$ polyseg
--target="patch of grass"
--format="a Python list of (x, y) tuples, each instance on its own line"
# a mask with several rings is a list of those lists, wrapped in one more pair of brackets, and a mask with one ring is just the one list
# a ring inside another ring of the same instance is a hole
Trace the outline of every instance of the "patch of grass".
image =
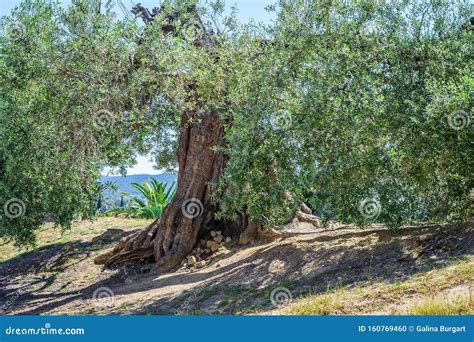
[(126, 230), (128, 229), (145, 227), (150, 224), (153, 220), (139, 219), (126, 219), (114, 217), (104, 217), (93, 221), (82, 221), (74, 223), (70, 230), (64, 230), (51, 224), (45, 224), (42, 228), (38, 230), (36, 238), (36, 245), (33, 249), (19, 248), (15, 247), (13, 243), (7, 243), (0, 239), (0, 263), (4, 262), (11, 259), (19, 256), (28, 251), (37, 250), (54, 245), (58, 245), (65, 244), (76, 241), (88, 241), (104, 232), (108, 229), (115, 228)]
[(188, 312), (187, 315), (192, 316), (199, 316), (206, 315), (206, 312), (201, 309), (194, 309), (190, 311), (189, 310), (189, 314)]
[(183, 293), (179, 295), (175, 300), (178, 302), (184, 302), (189, 296), (189, 294), (185, 293)]
[(222, 300), (218, 305), (218, 307), (224, 307), (230, 304), (231, 303), (230, 299), (226, 298)]
[[(469, 257), (452, 261), (451, 265), (441, 268), (434, 269), (424, 274), (415, 275), (408, 279), (394, 283), (379, 281), (366, 282), (358, 287), (350, 289), (341, 287), (334, 289), (328, 288), (326, 292), (309, 296), (298, 300), (283, 310), (283, 314), (304, 315), (355, 314), (368, 314), (372, 313), (426, 315), (457, 315), (474, 313), (474, 299), (467, 289), (474, 284), (474, 257)], [(466, 293), (448, 299), (445, 291), (458, 287)]]
[(220, 288), (216, 286), (212, 286), (208, 288), (200, 288), (202, 289), (198, 292), (198, 296), (197, 297), (206, 299), (207, 298), (211, 297), (218, 293), (219, 289)]
[(339, 302), (340, 299), (335, 296), (329, 295), (321, 295), (315, 297), (311, 300), (301, 303), (295, 305), (292, 310), (292, 314), (297, 315), (329, 315), (333, 313), (338, 311), (342, 306), (341, 302)]
[(294, 284), (293, 280), (288, 278), (287, 278), (282, 281), (280, 286), (286, 288), (292, 288)]
[(408, 308), (408, 313), (412, 315), (468, 315), (474, 313), (474, 299), (469, 296), (457, 296), (456, 298), (450, 299), (440, 297), (436, 298), (432, 298), (426, 299)]

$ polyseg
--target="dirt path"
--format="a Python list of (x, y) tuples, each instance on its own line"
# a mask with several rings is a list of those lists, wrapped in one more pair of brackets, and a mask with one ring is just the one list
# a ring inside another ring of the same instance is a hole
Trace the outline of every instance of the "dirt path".
[(407, 227), (394, 233), (382, 227), (374, 226), (368, 229), (345, 227), (331, 230), (317, 229), (308, 224), (294, 224), (287, 226), (284, 239), (270, 243), (244, 248), (232, 247), (205, 267), (194, 271), (181, 271), (160, 275), (150, 272), (141, 274), (136, 270), (126, 268), (115, 271), (104, 271), (93, 263), (93, 258), (112, 246), (114, 242), (129, 231), (106, 235), (90, 240), (48, 247), (8, 261), (0, 265), (0, 304), (6, 314), (82, 315), (93, 314), (245, 314), (275, 312), (270, 297), (272, 290), (280, 286), (289, 290), (294, 298), (310, 293), (320, 293), (335, 287), (355, 287), (359, 283), (373, 280), (395, 282), (447, 265), (451, 259), (474, 255), (474, 223), (452, 225)]

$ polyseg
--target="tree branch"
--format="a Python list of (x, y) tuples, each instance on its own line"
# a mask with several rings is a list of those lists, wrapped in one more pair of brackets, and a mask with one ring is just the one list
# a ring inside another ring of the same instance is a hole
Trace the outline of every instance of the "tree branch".
[(158, 7), (153, 8), (151, 12), (140, 3), (136, 4), (138, 5), (133, 6), (131, 12), (136, 16), (138, 16), (142, 18), (142, 19), (146, 24), (154, 20), (156, 16), (160, 13), (161, 9), (157, 8)]

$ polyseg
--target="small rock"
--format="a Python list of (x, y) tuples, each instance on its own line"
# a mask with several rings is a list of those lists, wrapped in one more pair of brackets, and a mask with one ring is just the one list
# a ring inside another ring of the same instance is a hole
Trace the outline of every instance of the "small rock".
[(207, 254), (209, 254), (211, 252), (209, 248), (208, 250), (207, 248), (203, 251)]
[(188, 264), (191, 266), (195, 265), (196, 263), (196, 257), (194, 256), (189, 256), (187, 259)]
[(211, 231), (210, 234), (213, 238), (214, 237), (217, 235), (215, 231)]
[(218, 233), (216, 234), (222, 236), (222, 232), (220, 231), (215, 232)]
[(206, 264), (206, 262), (204, 261), (200, 261), (196, 263), (196, 267), (199, 268), (201, 268), (205, 266)]
[(227, 237), (225, 240), (226, 243), (231, 242), (232, 238), (231, 240), (231, 237)]
[(213, 240), (218, 243), (222, 242), (223, 238), (221, 235), (217, 235)]
[(214, 252), (218, 250), (220, 246), (219, 245), (217, 242), (213, 241), (212, 242), (211, 240), (207, 242), (207, 247), (211, 250), (209, 251)]

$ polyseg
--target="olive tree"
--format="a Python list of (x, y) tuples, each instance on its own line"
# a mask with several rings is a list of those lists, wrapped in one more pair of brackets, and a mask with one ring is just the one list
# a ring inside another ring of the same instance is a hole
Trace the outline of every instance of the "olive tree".
[(62, 227), (69, 227), (71, 221), (88, 213), (103, 167), (123, 169), (133, 164), (136, 154), (153, 153), (157, 165), (178, 171), (178, 192), (161, 217), (146, 229), (119, 242), (115, 248), (98, 260), (110, 267), (137, 260), (155, 261), (160, 270), (170, 270), (192, 251), (199, 238), (216, 229), (243, 241), (267, 228), (282, 225), (293, 217), (304, 198), (324, 219), (366, 225), (377, 221), (395, 227), (418, 220), (448, 221), (469, 219), (470, 212), (469, 192), (472, 187), (472, 132), (471, 121), (474, 84), (472, 76), (472, 32), (468, 1), (373, 1), (281, 0), (269, 9), (277, 15), (272, 24), (239, 24), (232, 13), (226, 17), (222, 1), (207, 2), (167, 0), (151, 11), (138, 4), (131, 11), (143, 20), (117, 18), (111, 7), (101, 5), (99, 0), (75, 0), (68, 9), (47, 0), (26, 1), (3, 20), (4, 32), (1, 43), (0, 194), (4, 211), (0, 235), (30, 244), (46, 215)]

